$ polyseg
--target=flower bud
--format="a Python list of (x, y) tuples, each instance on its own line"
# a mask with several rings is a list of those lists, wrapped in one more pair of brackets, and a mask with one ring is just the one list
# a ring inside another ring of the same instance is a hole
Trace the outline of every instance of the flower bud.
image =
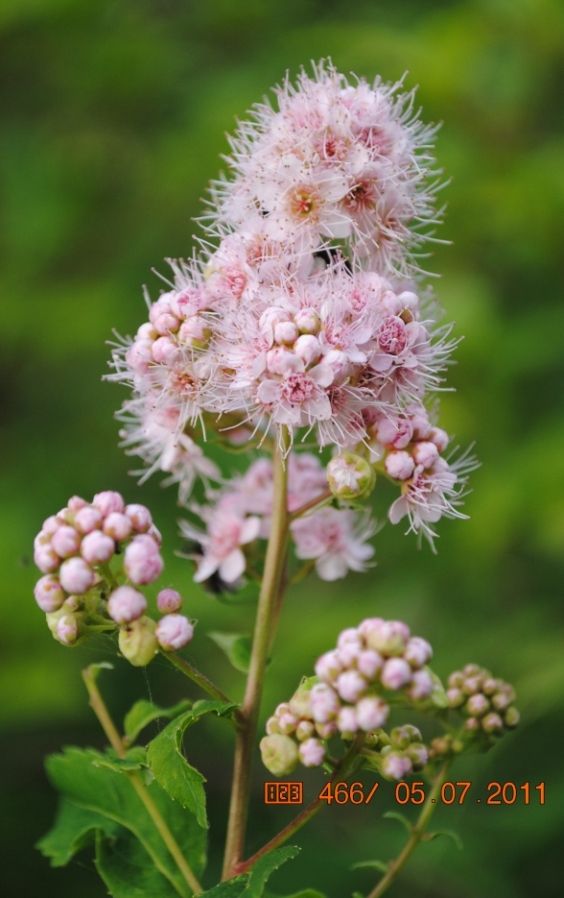
[(389, 453), (385, 460), (385, 468), (389, 476), (396, 480), (404, 481), (411, 477), (415, 468), (415, 464), (411, 455), (406, 450), (396, 450)]
[(412, 678), (408, 692), (409, 698), (415, 701), (419, 701), (429, 697), (432, 694), (434, 686), (432, 675), (428, 670), (422, 669), (414, 672)]
[(40, 578), (37, 582), (34, 589), (34, 593), (36, 601), (40, 609), (48, 614), (57, 611), (62, 605), (65, 599), (65, 595), (58, 579), (51, 575), (47, 575)]
[(109, 561), (113, 555), (115, 550), (115, 544), (112, 538), (99, 530), (94, 530), (89, 533), (83, 538), (81, 546), (81, 555), (87, 563), (95, 565)]
[(315, 668), (315, 672), (320, 679), (328, 682), (332, 682), (342, 670), (342, 666), (338, 654), (335, 650), (331, 650), (321, 656), (316, 663)]
[(339, 731), (344, 738), (351, 738), (356, 732), (359, 726), (355, 709), (354, 707), (345, 706), (340, 709), (337, 719), (337, 727)]
[(381, 682), (384, 687), (391, 690), (399, 690), (411, 680), (412, 673), (409, 664), (402, 658), (391, 658), (384, 663), (380, 678)]
[(339, 699), (337, 693), (328, 685), (322, 683), (314, 685), (311, 691), (311, 711), (314, 722), (323, 724), (327, 723), (335, 717), (339, 709), (340, 705)]
[(45, 574), (51, 573), (57, 570), (60, 565), (61, 559), (50, 545), (38, 545), (34, 551), (34, 562), (41, 572)]
[(144, 506), (140, 504), (131, 504), (126, 506), (125, 511), (126, 514), (130, 520), (134, 531), (138, 533), (144, 533), (148, 531), (152, 524), (152, 517), (150, 511)]
[(152, 359), (156, 364), (169, 365), (173, 365), (179, 353), (179, 349), (175, 342), (168, 336), (161, 336), (151, 345), (151, 353)]
[(265, 729), (268, 735), (279, 734), (280, 730), (278, 722), (278, 718), (274, 715), (267, 720)]
[(181, 608), (182, 600), (180, 593), (173, 589), (169, 588), (161, 589), (157, 596), (157, 606), (159, 611), (163, 614), (177, 612)]
[(289, 710), (298, 718), (309, 718), (311, 715), (311, 688), (304, 684), (303, 683), (296, 691), (290, 700), (289, 705)]
[[(313, 723), (309, 720), (301, 720), (298, 725), (296, 729), (295, 734), (296, 738), (301, 742), (313, 736), (315, 732), (315, 728)], [(268, 727), (267, 730), (268, 733)]]
[(60, 571), (60, 582), (67, 593), (81, 595), (88, 591), (94, 583), (95, 579), (94, 573), (85, 561), (82, 558), (74, 557), (63, 562)]
[(54, 630), (54, 636), (62, 645), (71, 646), (78, 640), (79, 630), (78, 621), (76, 615), (66, 613), (57, 620)]
[(404, 655), (405, 660), (414, 668), (419, 668), (428, 663), (432, 656), (432, 648), (428, 641), (420, 637), (415, 636), (410, 638), (407, 643)]
[(147, 617), (142, 617), (121, 628), (119, 634), (119, 647), (122, 654), (133, 666), (140, 667), (147, 666), (158, 651), (158, 644), (155, 634), (156, 625), (154, 621)]
[(103, 522), (103, 515), (99, 508), (87, 505), (79, 510), (75, 516), (75, 526), (83, 535), (101, 527)]
[(491, 699), (493, 707), (498, 711), (503, 711), (508, 708), (511, 703), (514, 699), (514, 694), (511, 692), (507, 692), (501, 691), (495, 693)]
[(374, 680), (377, 674), (380, 670), (383, 664), (383, 660), (379, 653), (371, 649), (367, 649), (360, 652), (357, 659), (357, 667), (360, 673), (370, 681)]
[(132, 528), (132, 524), (130, 518), (123, 512), (112, 512), (105, 519), (103, 527), (104, 533), (116, 541), (124, 541), (128, 539), (131, 534)]
[(264, 736), (260, 743), (260, 748), (263, 765), (275, 776), (280, 777), (290, 774), (295, 768), (299, 759), (298, 747), (295, 741), (288, 736), (277, 734)]
[(323, 745), (318, 739), (310, 738), (300, 744), (298, 752), (299, 752), (299, 758), (302, 764), (307, 767), (316, 767), (321, 765), (325, 757), (325, 749)]
[(332, 720), (325, 723), (316, 723), (315, 726), (316, 731), (322, 739), (329, 739), (336, 734), (337, 730), (337, 726), (335, 720)]
[(356, 715), (359, 727), (366, 732), (372, 732), (382, 726), (385, 722), (389, 713), (389, 706), (380, 698), (373, 696), (367, 696), (359, 701), (356, 706)]
[(390, 752), (382, 757), (382, 774), (386, 777), (393, 779), (398, 780), (411, 772), (412, 768), (412, 764), (409, 758), (405, 755), (394, 752)]
[(413, 457), (417, 465), (420, 465), (425, 468), (431, 468), (440, 455), (437, 447), (434, 442), (428, 441), (421, 441), (416, 443), (413, 449)]
[(74, 527), (62, 524), (52, 536), (51, 541), (51, 546), (60, 558), (67, 558), (77, 554), (80, 544), (80, 536)]
[(315, 364), (321, 357), (322, 353), (321, 346), (317, 337), (309, 334), (302, 334), (296, 341), (293, 347), (294, 353), (308, 366)]
[(274, 325), (274, 339), (276, 343), (282, 344), (293, 345), (299, 335), (299, 329), (293, 321), (282, 321)]
[(390, 740), (393, 746), (400, 749), (405, 749), (414, 742), (421, 742), (422, 738), (420, 730), (415, 726), (408, 724), (404, 724), (404, 725), (393, 728), (390, 733)]
[(303, 308), (296, 313), (294, 320), (301, 334), (317, 334), (321, 327), (321, 323), (318, 313), (312, 308)]
[(193, 624), (183, 615), (174, 613), (165, 615), (157, 624), (156, 635), (161, 648), (166, 651), (177, 651), (183, 648), (192, 640), (194, 631)]
[(202, 349), (206, 348), (212, 335), (212, 332), (204, 318), (198, 315), (194, 315), (183, 322), (178, 333), (179, 340), (195, 349)]
[(383, 621), (378, 625), (376, 625), (370, 629), (365, 637), (369, 647), (379, 652), (384, 655), (402, 655), (405, 650), (407, 642), (410, 636), (409, 628), (401, 622), (397, 621)]
[(504, 722), (507, 727), (512, 728), (516, 727), (518, 725), (520, 718), (520, 714), (516, 707), (512, 706), (505, 711), (504, 718)]
[(336, 688), (341, 698), (348, 702), (355, 703), (366, 690), (367, 686), (366, 680), (361, 676), (359, 672), (353, 669), (345, 671), (338, 676), (336, 683)]
[(466, 711), (471, 716), (481, 717), (483, 715), (490, 709), (490, 703), (484, 695), (480, 693), (476, 693), (469, 698), (466, 704)]
[(411, 745), (410, 745), (406, 751), (407, 756), (410, 760), (414, 769), (423, 769), (429, 758), (429, 751), (423, 743), (416, 743)]
[(130, 580), (137, 585), (146, 585), (156, 580), (163, 570), (164, 565), (156, 541), (148, 534), (144, 534), (135, 537), (127, 547), (124, 556), (124, 568)]
[(501, 732), (503, 728), (503, 721), (500, 715), (494, 712), (491, 712), (482, 718), (482, 726), (485, 732), (492, 734)]
[(330, 461), (327, 467), (327, 477), (330, 490), (335, 497), (347, 501), (367, 497), (373, 489), (376, 481), (376, 475), (374, 469), (367, 460), (351, 452), (345, 452)]
[(111, 618), (118, 624), (126, 624), (138, 619), (143, 615), (147, 607), (147, 603), (143, 594), (129, 586), (120, 586), (111, 593), (108, 602), (108, 612)]
[(104, 517), (113, 512), (122, 512), (124, 509), (124, 501), (119, 492), (107, 490), (99, 493), (95, 495), (92, 501), (92, 505), (100, 511)]

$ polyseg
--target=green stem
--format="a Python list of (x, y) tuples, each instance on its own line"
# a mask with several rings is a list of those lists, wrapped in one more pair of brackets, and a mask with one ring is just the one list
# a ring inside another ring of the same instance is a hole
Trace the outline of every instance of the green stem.
[(207, 694), (212, 698), (216, 700), (228, 703), (232, 703), (228, 696), (205, 675), (186, 659), (173, 652), (166, 652), (162, 651), (161, 653), (164, 658), (177, 669), (179, 670)]
[[(180, 848), (142, 779), (136, 771), (125, 771), (139, 798), (145, 807), (151, 819), (191, 892), (195, 896), (201, 895), (203, 890), (198, 880), (184, 857)], [(120, 758), (126, 757), (126, 747), (109, 713), (96, 684), (96, 676), (93, 668), (89, 667), (82, 671), (82, 676), (88, 692), (90, 704), (110, 744)]]
[(310, 511), (315, 510), (329, 502), (333, 497), (330, 489), (326, 489), (326, 490), (313, 499), (305, 503), (293, 512), (290, 514), (290, 521), (294, 521)]
[(263, 575), (256, 616), (251, 657), (242, 707), (240, 727), (236, 739), (231, 796), (224, 858), (223, 877), (228, 879), (243, 853), (247, 820), (252, 759), (259, 710), (269, 649), (272, 643), (274, 619), (283, 576), (288, 533), (287, 490), (287, 462), (285, 458), (287, 443), (287, 433), (284, 427), (276, 444), (273, 462), (274, 473), (273, 504), (270, 534), (266, 554)]
[(426, 829), (438, 803), (438, 799), (449, 765), (448, 761), (442, 767), (434, 780), (432, 788), (428, 795), (417, 820), (412, 829), (409, 838), (398, 856), (389, 862), (386, 873), (366, 898), (380, 898), (389, 888), (408, 861), (415, 849), (424, 837)]
[[(248, 859), (236, 864), (233, 872), (237, 875), (244, 873), (251, 869), (260, 858), (282, 845), (314, 817), (323, 807), (323, 801), (317, 796), (278, 833)], [(340, 781), (349, 774), (358, 755), (363, 741), (363, 736), (360, 740), (356, 740), (342, 760), (337, 766), (329, 781), (330, 785)]]

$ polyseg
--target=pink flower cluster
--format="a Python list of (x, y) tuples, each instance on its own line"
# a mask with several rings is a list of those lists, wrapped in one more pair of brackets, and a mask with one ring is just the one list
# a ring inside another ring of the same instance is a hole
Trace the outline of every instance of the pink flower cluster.
[(389, 86), (378, 79), (371, 85), (357, 77), (351, 82), (328, 62), (314, 66), (313, 77), (302, 71), (295, 86), (287, 79), (276, 91), (277, 109), (264, 100), (253, 108), (250, 121), (244, 122), (231, 140), (232, 154), (228, 161), (233, 178), (215, 183), (209, 216), (217, 233), (249, 227), (275, 240), (298, 245), (304, 251), (314, 251), (321, 243), (337, 239), (349, 239), (358, 253), (369, 258), (381, 271), (405, 273), (410, 267), (405, 247), (417, 247), (423, 240), (422, 232), (437, 222), (434, 204), (438, 176), (430, 148), (436, 129), (422, 124), (414, 112), (414, 94), (401, 94), (402, 82)]
[[(254, 462), (243, 476), (236, 478), (214, 496), (214, 504), (203, 506), (193, 505), (192, 509), (206, 524), (205, 532), (188, 522), (181, 522), (182, 535), (199, 544), (198, 565), (195, 580), (202, 583), (217, 574), (224, 584), (236, 584), (243, 575), (247, 566), (246, 545), (259, 538), (265, 539), (269, 536), (273, 485), (272, 461), (264, 458)], [(368, 542), (375, 529), (366, 514), (348, 509), (322, 508), (292, 522), (290, 530), (298, 559), (314, 561), (317, 574), (324, 580), (334, 580), (345, 576), (349, 570), (364, 571), (375, 552)], [(318, 497), (326, 488), (325, 470), (316, 456), (308, 453), (293, 453), (288, 459), (288, 510), (293, 513), (303, 504)]]
[[(133, 392), (120, 411), (122, 443), (128, 453), (141, 457), (144, 477), (159, 469), (179, 488), (180, 500), (185, 505), (197, 477), (208, 483), (222, 481), (219, 470), (200, 445), (209, 433), (225, 442), (260, 447), (270, 433), (276, 441), (285, 427), (293, 447), (309, 436), (320, 446), (367, 454), (378, 441), (389, 475), (398, 481), (402, 495), (389, 512), (392, 521), (408, 516), (411, 529), (434, 539), (433, 525), (442, 516), (461, 516), (456, 507), (464, 489), (467, 463), (452, 464), (432, 452), (431, 443), (442, 453), (447, 435), (435, 428), (433, 437), (414, 432), (418, 445), (392, 445), (383, 432), (425, 414), (423, 403), (442, 386), (445, 368), (454, 345), (449, 326), (438, 326), (436, 308), (422, 289), (409, 252), (421, 240), (418, 225), (435, 221), (432, 161), (429, 148), (434, 129), (423, 126), (412, 113), (413, 95), (400, 92), (400, 86), (348, 80), (329, 64), (314, 66), (313, 78), (302, 72), (295, 87), (287, 81), (277, 92), (278, 109), (262, 103), (233, 139), (232, 178), (215, 185), (210, 206), (216, 245), (203, 242), (202, 254), (188, 263), (172, 263), (172, 280), (153, 304), (133, 339), (114, 348), (111, 379), (127, 384)], [(245, 568), (240, 548), (256, 538), (253, 520), (241, 531), (242, 513), (212, 521), (206, 509), (210, 563), (199, 575), (202, 580), (226, 563), (219, 575), (233, 583)], [(346, 519), (326, 509), (323, 542)], [(319, 558), (318, 545), (306, 547), (304, 558)]]
[(516, 696), (513, 687), (502, 679), (493, 677), (490, 671), (475, 664), (467, 664), (462, 670), (453, 672), (448, 679), (447, 699), (450, 708), (459, 710), (465, 717), (465, 731), (467, 736), (498, 736), (508, 729), (514, 728), (519, 723), (519, 713), (514, 704)]
[[(409, 628), (402, 622), (373, 618), (364, 620), (358, 627), (344, 630), (339, 636), (336, 648), (321, 656), (315, 666), (316, 678), (303, 683), (289, 703), (280, 704), (266, 725), (267, 735), (261, 744), (262, 755), (268, 769), (275, 774), (281, 758), (294, 764), (299, 760), (306, 766), (319, 766), (326, 759), (326, 741), (337, 735), (348, 741), (358, 734), (373, 734), (384, 726), (390, 713), (389, 693), (401, 692), (409, 703), (417, 704), (431, 696), (434, 686), (433, 676), (426, 666), (432, 655), (432, 648), (425, 639), (411, 635)], [(414, 728), (392, 731), (393, 738), (382, 735), (382, 762), (379, 770), (385, 775), (398, 779), (427, 762), (427, 751), (421, 743), (421, 734)], [(295, 742), (295, 752), (290, 749), (288, 741)]]
[[(34, 591), (37, 604), (46, 613), (48, 624), (56, 639), (66, 645), (73, 645), (82, 634), (115, 629), (115, 625), (127, 628), (142, 620), (144, 629), (152, 629), (145, 616), (147, 601), (143, 593), (135, 587), (149, 585), (161, 575), (164, 566), (160, 551), (161, 536), (154, 524), (149, 510), (141, 504), (126, 504), (119, 492), (105, 491), (95, 495), (91, 503), (77, 496), (72, 497), (65, 508), (46, 519), (34, 542), (34, 561), (44, 574), (37, 582)], [(181, 604), (181, 596), (170, 588), (159, 592), (157, 606), (164, 615), (156, 627), (153, 655), (159, 645), (165, 650), (175, 650), (187, 644), (193, 636), (192, 624), (182, 615), (176, 614)]]

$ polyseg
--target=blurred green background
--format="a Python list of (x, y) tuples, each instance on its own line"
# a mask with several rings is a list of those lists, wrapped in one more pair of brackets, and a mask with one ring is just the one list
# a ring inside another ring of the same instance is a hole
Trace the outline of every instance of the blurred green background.
[[(51, 820), (56, 800), (43, 774), (42, 756), (70, 742), (101, 745), (100, 735), (86, 704), (78, 670), (90, 660), (108, 656), (107, 647), (64, 650), (51, 639), (32, 599), (31, 541), (43, 519), (71, 496), (114, 487), (150, 505), (165, 533), (169, 580), (182, 585), (202, 626), (192, 654), (235, 694), (243, 677), (230, 671), (203, 628), (244, 629), (251, 611), (227, 609), (190, 584), (187, 564), (177, 557), (175, 495), (153, 481), (141, 489), (126, 475), (130, 463), (117, 448), (117, 427), (111, 416), (122, 398), (119, 388), (102, 383), (112, 329), (131, 333), (142, 320), (141, 281), (159, 287), (150, 267), (164, 268), (162, 257), (188, 255), (200, 199), (226, 148), (224, 133), (285, 71), (329, 54), (341, 69), (393, 79), (409, 69), (408, 85), (417, 84), (426, 119), (444, 121), (437, 154), (452, 181), (444, 194), (450, 208), (441, 235), (454, 241), (436, 252), (430, 267), (442, 274), (437, 294), (464, 339), (450, 378), (457, 391), (443, 399), (443, 421), (463, 445), (474, 440), (483, 466), (472, 478), (468, 523), (444, 523), (436, 557), (390, 526), (377, 537), (378, 568), (341, 584), (308, 583), (288, 598), (263, 709), (283, 699), (341, 629), (369, 614), (398, 615), (433, 642), (440, 674), (472, 659), (517, 683), (524, 724), (485, 758), (462, 761), (455, 773), (482, 790), (488, 780), (547, 781), (546, 806), (443, 808), (436, 816), (463, 836), (464, 852), (442, 839), (420, 850), (392, 894), (417, 898), (517, 898), (560, 895), (564, 781), (562, 738), (564, 731), (564, 614), (561, 595), (564, 542), (564, 422), (561, 403), (564, 309), (561, 298), (564, 140), (560, 127), (564, 6), (556, 0), (382, 0), (344, 4), (328, 0), (214, 0), (206, 3), (148, 0), (91, 3), (74, 0), (3, 0), (0, 11), (2, 233), (0, 237), (2, 441), (0, 547), (3, 555), (0, 702), (2, 770), (6, 780), (0, 813), (3, 895), (103, 896), (105, 890), (86, 858), (61, 871), (50, 871), (32, 846)], [(374, 875), (349, 869), (356, 859), (389, 857), (403, 839), (400, 827), (379, 817), (375, 804), (369, 809), (331, 809), (298, 838), (305, 851), (272, 883), (281, 891), (312, 884), (336, 898), (368, 890)], [(221, 837), (230, 767), (228, 729), (218, 722), (190, 738), (189, 755), (208, 775), (216, 845)], [(146, 674), (119, 663), (105, 681), (113, 711), (119, 714), (137, 697), (151, 695), (163, 702), (183, 696), (185, 683), (156, 660)], [(262, 772), (258, 767), (249, 848), (256, 847), (286, 820), (282, 810), (261, 805)], [(306, 793), (313, 796), (316, 777), (307, 780)]]

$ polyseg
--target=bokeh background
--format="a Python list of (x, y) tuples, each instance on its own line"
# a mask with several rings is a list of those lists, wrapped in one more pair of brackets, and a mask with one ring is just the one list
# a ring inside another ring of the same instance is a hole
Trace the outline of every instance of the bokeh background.
[[(398, 528), (386, 528), (377, 538), (378, 568), (345, 584), (307, 583), (288, 599), (266, 692), (264, 709), (283, 699), (342, 628), (369, 614), (400, 616), (433, 641), (441, 675), (470, 659), (480, 661), (517, 684), (524, 724), (485, 758), (460, 762), (457, 778), (474, 780), (481, 795), (488, 780), (546, 782), (546, 806), (444, 808), (438, 821), (462, 834), (464, 852), (443, 839), (420, 849), (392, 894), (417, 898), (517, 898), (560, 895), (564, 781), (564, 614), (562, 602), (564, 535), (564, 422), (561, 403), (564, 315), (561, 295), (564, 165), (561, 114), (564, 7), (556, 0), (392, 0), (338, 3), (333, 0), (212, 0), (206, 3), (154, 0), (91, 3), (86, 0), (3, 0), (0, 9), (0, 88), (3, 104), (0, 155), (2, 184), (0, 378), (2, 444), (0, 546), (2, 561), (0, 748), (5, 784), (0, 813), (3, 895), (103, 896), (105, 890), (85, 856), (63, 871), (50, 871), (32, 845), (49, 825), (56, 801), (43, 773), (42, 756), (66, 743), (102, 744), (79, 678), (81, 665), (110, 654), (107, 648), (64, 650), (51, 639), (32, 599), (31, 541), (42, 520), (72, 495), (112, 487), (150, 505), (165, 534), (170, 582), (184, 584), (191, 613), (202, 621), (192, 654), (234, 694), (243, 687), (203, 629), (245, 630), (252, 610), (227, 608), (192, 586), (187, 563), (177, 557), (175, 495), (154, 481), (141, 488), (126, 474), (130, 463), (118, 449), (114, 412), (122, 398), (118, 387), (102, 383), (112, 331), (133, 332), (143, 317), (140, 283), (159, 289), (150, 269), (167, 256), (189, 255), (199, 201), (226, 148), (224, 131), (287, 70), (328, 54), (343, 69), (396, 80), (407, 69), (428, 119), (445, 122), (438, 141), (438, 157), (452, 181), (444, 193), (449, 207), (442, 235), (454, 243), (436, 250), (431, 266), (442, 274), (437, 293), (463, 340), (450, 380), (457, 390), (443, 399), (443, 420), (463, 444), (474, 441), (483, 466), (473, 477), (468, 522), (442, 525), (438, 556), (421, 550)], [(349, 869), (356, 859), (388, 858), (402, 841), (401, 829), (371, 809), (331, 809), (298, 838), (304, 852), (272, 882), (280, 892), (314, 885), (336, 898), (368, 890), (375, 874)], [(222, 836), (230, 762), (228, 729), (218, 722), (190, 738), (189, 754), (208, 776), (216, 847)], [(117, 715), (140, 695), (170, 702), (186, 693), (183, 679), (156, 661), (144, 674), (118, 662), (105, 684)], [(249, 847), (256, 847), (286, 820), (283, 811), (261, 805), (262, 772), (258, 767)]]

